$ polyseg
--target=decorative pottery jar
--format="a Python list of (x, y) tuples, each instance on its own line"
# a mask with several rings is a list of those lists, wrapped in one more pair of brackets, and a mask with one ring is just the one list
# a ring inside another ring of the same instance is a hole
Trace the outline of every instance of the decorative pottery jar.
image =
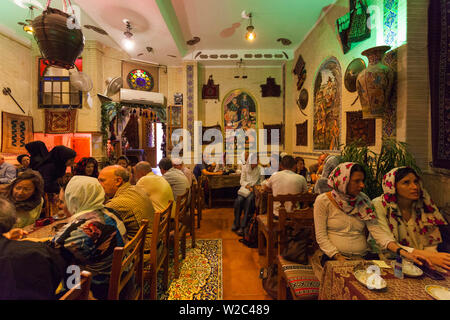
[(55, 8), (47, 7), (45, 11), (33, 20), (32, 25), (35, 31), (34, 36), (38, 44), (40, 50), (44, 58), (44, 62), (46, 65), (69, 69), (74, 68), (74, 63), (84, 49), (85, 40), (81, 28), (74, 27), (68, 28), (71, 26), (70, 19), (73, 19), (68, 14)]
[(392, 90), (394, 78), (394, 73), (392, 69), (381, 62), (385, 52), (392, 48), (389, 46), (377, 46), (362, 52), (363, 55), (369, 58), (369, 66), (358, 74), (356, 85), (362, 108), (363, 118), (378, 118), (382, 117), (385, 110), (389, 105), (390, 97)]

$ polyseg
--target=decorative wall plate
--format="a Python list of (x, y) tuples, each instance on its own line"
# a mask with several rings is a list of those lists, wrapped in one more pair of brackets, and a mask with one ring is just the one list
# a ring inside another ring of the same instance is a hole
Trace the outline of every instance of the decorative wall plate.
[(361, 71), (362, 71), (366, 68), (366, 64), (364, 60), (360, 58), (358, 58), (352, 61), (348, 66), (345, 73), (344, 78), (344, 84), (346, 89), (350, 92), (356, 92), (356, 83), (357, 77)]
[(302, 111), (306, 109), (308, 102), (309, 97), (308, 92), (306, 89), (302, 89), (300, 92), (299, 97), (297, 101), (298, 106), (301, 112), (305, 115), (307, 115)]

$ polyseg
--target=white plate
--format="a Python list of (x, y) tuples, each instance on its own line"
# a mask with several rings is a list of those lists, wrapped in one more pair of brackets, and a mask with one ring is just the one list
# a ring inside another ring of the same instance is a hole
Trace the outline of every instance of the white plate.
[(428, 285), (426, 286), (425, 287), (425, 291), (435, 299), (438, 300), (450, 300), (450, 291), (448, 288), (437, 285)]
[(387, 287), (387, 283), (386, 282), (381, 276), (371, 273), (367, 273), (367, 271), (365, 270), (356, 270), (354, 273), (355, 278), (362, 284), (371, 290), (381, 290)]
[(58, 215), (55, 215), (51, 217), (56, 221), (59, 220), (62, 220), (66, 218), (66, 216), (59, 217)]
[[(419, 277), (423, 275), (423, 271), (412, 263), (408, 261), (404, 260), (403, 261), (402, 270), (404, 275), (410, 277)], [(395, 264), (395, 260), (394, 259), (391, 263), (392, 268), (394, 268)]]

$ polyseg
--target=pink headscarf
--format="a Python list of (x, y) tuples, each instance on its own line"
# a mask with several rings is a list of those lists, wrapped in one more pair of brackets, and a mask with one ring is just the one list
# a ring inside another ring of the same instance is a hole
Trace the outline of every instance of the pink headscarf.
[(386, 215), (390, 229), (394, 236), (400, 244), (422, 250), (427, 246), (431, 246), (441, 243), (442, 239), (438, 226), (447, 224), (427, 192), (423, 187), (422, 183), (419, 179), (421, 193), (419, 199), (412, 204), (416, 214), (415, 222), (419, 243), (414, 244), (413, 238), (409, 235), (408, 231), (397, 204), (397, 193), (395, 185), (395, 178), (399, 170), (406, 167), (399, 167), (393, 169), (384, 176), (382, 184), (383, 189), (382, 204), (386, 211)]
[(350, 180), (350, 176), (351, 168), (356, 164), (351, 162), (346, 162), (338, 165), (331, 173), (328, 178), (328, 184), (332, 189), (331, 194), (334, 199), (341, 210), (350, 215), (357, 215), (362, 220), (371, 220), (376, 219), (375, 209), (371, 201), (367, 195), (361, 192), (355, 197), (347, 194), (347, 186)]

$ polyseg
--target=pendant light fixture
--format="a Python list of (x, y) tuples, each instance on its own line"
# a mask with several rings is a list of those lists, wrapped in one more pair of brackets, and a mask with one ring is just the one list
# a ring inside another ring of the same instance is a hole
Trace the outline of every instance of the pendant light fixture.
[(22, 25), (23, 30), (27, 33), (31, 35), (33, 35), (35, 31), (32, 25), (32, 21), (34, 20), (34, 14), (33, 9), (35, 8), (37, 8), (32, 5), (31, 5), (27, 8), (29, 8), (29, 15), (30, 19), (26, 19), (25, 22), (18, 22), (19, 25)]
[(246, 40), (251, 41), (255, 40), (256, 34), (254, 31), (255, 28), (254, 27), (252, 24), (252, 13), (249, 13), (248, 16), (250, 20), (249, 26), (246, 28), (247, 32), (245, 36)]
[(126, 30), (124, 33), (125, 38), (122, 41), (122, 43), (126, 50), (129, 51), (133, 49), (135, 45), (135, 43), (133, 39), (132, 40), (133, 33), (131, 33), (132, 28), (131, 25), (130, 21), (126, 19), (123, 20), (123, 21), (126, 25)]

